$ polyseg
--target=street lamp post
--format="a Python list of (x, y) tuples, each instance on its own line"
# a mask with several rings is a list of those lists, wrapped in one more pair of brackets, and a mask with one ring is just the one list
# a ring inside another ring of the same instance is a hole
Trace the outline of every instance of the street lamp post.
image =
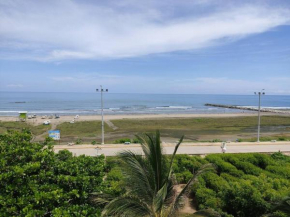
[(103, 92), (108, 92), (108, 89), (104, 89), (103, 90), (102, 85), (100, 85), (100, 89), (96, 89), (96, 91), (101, 93), (101, 108), (102, 124), (101, 123), (102, 131), (102, 143), (101, 143), (103, 146), (104, 142), (104, 124), (103, 109)]
[(254, 92), (254, 94), (259, 96), (259, 100), (258, 113), (258, 130), (257, 141), (259, 144), (260, 140), (260, 123), (261, 117), (260, 117), (261, 101), (261, 95), (265, 95), (264, 89), (263, 88), (261, 92)]

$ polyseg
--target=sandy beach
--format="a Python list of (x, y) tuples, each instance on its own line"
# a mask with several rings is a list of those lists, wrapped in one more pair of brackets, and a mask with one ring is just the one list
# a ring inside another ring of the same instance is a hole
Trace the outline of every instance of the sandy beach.
[[(138, 115), (134, 114), (128, 115), (130, 114), (122, 115), (104, 115), (104, 119), (107, 120), (134, 119), (157, 119), (180, 118), (212, 118), (235, 117), (246, 117), (255, 116), (258, 114), (254, 113), (244, 113), (240, 112), (242, 113), (233, 113), (211, 114), (136, 114)], [(50, 120), (52, 124), (58, 124), (66, 122), (69, 122), (75, 118), (75, 116), (62, 116), (58, 119), (42, 119), (40, 115), (35, 118), (31, 119), (27, 119), (27, 123), (29, 123), (35, 125), (44, 124), (42, 123), (46, 120)], [(74, 121), (92, 121), (101, 120), (101, 115), (82, 115), (84, 116), (80, 116)], [(15, 121), (19, 121), (18, 117), (16, 116), (0, 116), (0, 121), (6, 122)], [(280, 115), (282, 114), (266, 113), (262, 113), (263, 116), (268, 115)]]

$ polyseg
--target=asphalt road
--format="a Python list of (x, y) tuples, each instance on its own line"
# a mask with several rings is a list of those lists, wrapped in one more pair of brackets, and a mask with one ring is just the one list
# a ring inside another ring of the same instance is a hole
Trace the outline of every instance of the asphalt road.
[[(106, 156), (113, 156), (120, 152), (124, 150), (129, 150), (138, 153), (142, 153), (140, 146), (135, 144), (133, 145), (124, 145), (108, 144), (106, 145), (77, 145), (71, 146), (61, 145), (54, 148), (56, 152), (66, 149), (70, 151), (77, 156), (84, 154), (90, 156), (96, 156), (100, 154), (104, 154)], [(276, 142), (272, 143), (268, 142), (266, 143), (233, 143), (227, 144), (227, 149), (226, 153), (269, 153), (281, 151), (282, 152), (290, 152), (290, 142)], [(221, 153), (221, 143), (183, 143), (179, 148), (177, 153), (180, 154), (198, 155), (202, 155), (214, 153)], [(174, 149), (174, 144), (163, 143), (163, 149), (166, 154), (172, 154)]]

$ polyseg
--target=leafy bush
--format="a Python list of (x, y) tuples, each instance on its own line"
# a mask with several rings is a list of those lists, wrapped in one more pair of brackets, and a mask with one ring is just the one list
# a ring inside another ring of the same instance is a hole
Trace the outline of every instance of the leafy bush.
[[(271, 155), (259, 154), (218, 154), (208, 155), (204, 160), (213, 163), (217, 166), (218, 173), (208, 173), (199, 178), (199, 185), (192, 186), (192, 192), (195, 196), (199, 209), (211, 208), (217, 211), (223, 216), (230, 216), (243, 217), (247, 216), (256, 217), (271, 213), (272, 207), (275, 202), (281, 200), (290, 194), (290, 157), (286, 156), (281, 153), (276, 153)], [(275, 212), (269, 216), (286, 216), (281, 212)]]
[(120, 139), (116, 140), (115, 139), (114, 144), (121, 144), (126, 142), (130, 142), (131, 144), (131, 139), (129, 138), (124, 138)]
[(75, 143), (76, 144), (82, 144), (82, 142), (83, 142), (81, 138), (78, 138)]
[(216, 142), (214, 143), (221, 142), (223, 141), (219, 139), (214, 139), (210, 142)]
[(136, 138), (132, 139), (128, 138), (120, 138), (122, 139), (118, 139), (114, 141), (114, 144), (122, 144), (126, 142), (134, 143), (135, 144), (140, 143), (138, 139)]
[(282, 161), (288, 161), (288, 163), (290, 159), (288, 158), (290, 157), (288, 157), (279, 151), (280, 152), (273, 153), (271, 156), (272, 159)]
[(71, 153), (67, 151), (61, 151), (57, 154), (54, 153), (52, 146), (48, 144), (46, 147), (37, 143), (31, 143), (31, 134), (26, 131), (21, 132), (9, 132), (8, 134), (0, 135), (0, 210), (1, 216), (49, 216), (53, 215), (60, 216), (98, 216), (101, 209), (94, 205), (91, 205), (89, 201), (90, 193), (100, 190), (100, 186), (103, 180), (104, 172), (104, 157), (89, 157), (85, 156), (73, 157)]

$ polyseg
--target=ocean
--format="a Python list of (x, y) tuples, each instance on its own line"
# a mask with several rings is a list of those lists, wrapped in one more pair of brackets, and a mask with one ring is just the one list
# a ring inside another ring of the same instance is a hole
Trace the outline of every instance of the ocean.
[[(240, 110), (228, 109), (212, 107), (208, 107), (203, 104), (207, 103), (233, 105), (257, 107), (258, 101), (258, 96), (254, 95), (215, 95), (193, 94), (139, 94), (103, 93), (104, 103), (104, 112), (111, 115), (116, 114), (169, 114), (173, 113), (184, 114), (215, 113), (230, 113), (241, 112)], [(100, 93), (60, 93), (6, 92), (0, 92), (0, 116), (17, 116), (19, 111), (28, 111), (29, 114), (35, 114), (39, 115), (46, 114), (73, 115), (77, 114), (84, 115), (100, 114), (101, 104), (101, 100)], [(262, 107), (266, 108), (285, 109), (290, 109), (290, 96), (280, 95), (264, 95), (262, 98)]]

